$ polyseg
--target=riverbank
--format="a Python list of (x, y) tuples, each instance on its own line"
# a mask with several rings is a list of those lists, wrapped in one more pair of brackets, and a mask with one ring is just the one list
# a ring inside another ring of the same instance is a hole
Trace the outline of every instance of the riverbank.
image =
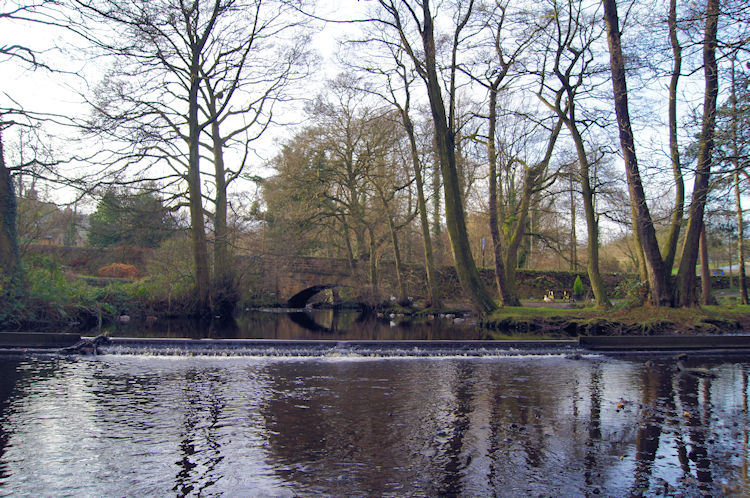
[(480, 326), (488, 328), (499, 336), (534, 335), (557, 337), (601, 336), (620, 336), (685, 335), (708, 334), (715, 335), (732, 334), (750, 330), (750, 305), (717, 305), (691, 308), (659, 308), (648, 306), (620, 309), (539, 307), (503, 307), (479, 322)]

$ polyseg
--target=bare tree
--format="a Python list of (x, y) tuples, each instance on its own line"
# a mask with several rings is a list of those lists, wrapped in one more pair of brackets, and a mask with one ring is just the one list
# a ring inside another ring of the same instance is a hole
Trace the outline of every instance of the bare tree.
[(470, 249), (457, 162), (457, 140), (456, 118), (458, 57), (464, 30), (473, 12), (474, 0), (457, 2), (447, 16), (440, 16), (446, 23), (450, 23), (450, 32), (440, 36), (441, 41), (445, 40), (447, 60), (444, 65), (439, 62), (438, 46), (436, 42), (436, 17), (440, 11), (438, 6), (433, 7), (429, 0), (414, 1), (404, 0), (379, 0), (378, 16), (373, 20), (390, 33), (394, 44), (398, 44), (408, 55), (425, 86), (435, 129), (436, 150), (441, 171), (444, 189), (446, 222), (452, 246), (456, 271), (463, 290), (477, 312), (484, 314), (492, 311), (497, 307), (481, 280)]
[(703, 230), (703, 217), (709, 185), (714, 139), (715, 120), (718, 91), (718, 67), (716, 58), (717, 35), (720, 12), (719, 0), (707, 0), (705, 11), (705, 24), (703, 46), (703, 62), (705, 86), (702, 121), (698, 155), (687, 229), (685, 235), (682, 257), (679, 267), (674, 302), (680, 306), (692, 306), (698, 303), (695, 291), (695, 270), (698, 254), (700, 235)]
[(413, 171), (424, 251), (424, 259), (428, 293), (427, 300), (430, 306), (440, 307), (440, 296), (437, 283), (432, 240), (428, 218), (427, 201), (425, 193), (425, 169), (420, 152), (417, 132), (412, 115), (412, 106), (415, 80), (418, 77), (410, 59), (401, 46), (390, 42), (387, 31), (383, 32), (378, 25), (370, 25), (370, 30), (360, 39), (349, 42), (354, 49), (351, 54), (347, 54), (346, 65), (385, 85), (385, 90), (376, 90), (380, 85), (364, 84), (362, 89), (382, 99), (395, 109), (399, 117), (409, 143), (409, 156)]
[(604, 0), (604, 7), (610, 53), (610, 59), (616, 111), (621, 144), (624, 157), (632, 210), (639, 242), (644, 254), (650, 288), (651, 300), (654, 305), (665, 306), (671, 303), (671, 294), (664, 263), (659, 248), (655, 230), (647, 204), (636, 158), (635, 149), (628, 108), (624, 60), (622, 54), (617, 7), (614, 0)]
[[(697, 304), (695, 289), (695, 267), (700, 247), (705, 247), (705, 242), (702, 243), (703, 217), (709, 185), (718, 84), (717, 67), (715, 55), (719, 12), (718, 1), (708, 0), (705, 13), (705, 28), (703, 46), (703, 62), (705, 78), (705, 91), (702, 127), (699, 143), (698, 164), (696, 171), (688, 226), (678, 273), (678, 284), (673, 296), (665, 261), (661, 256), (652, 220), (646, 202), (636, 158), (635, 149), (628, 109), (625, 67), (620, 40), (621, 35), (616, 4), (614, 0), (604, 0), (604, 6), (610, 53), (610, 61), (616, 110), (623, 154), (625, 158), (631, 204), (639, 242), (642, 246), (648, 274), (652, 303), (661, 306), (673, 305), (690, 306)], [(672, 42), (678, 64), (680, 57), (673, 38)], [(671, 98), (675, 84), (675, 69), (670, 90)], [(670, 122), (673, 117), (672, 108), (674, 103), (670, 97)], [(704, 269), (703, 280), (707, 284), (710, 277)], [(674, 22), (670, 19), (670, 33), (674, 36)], [(673, 167), (680, 168), (674, 163), (676, 158), (673, 154)], [(703, 295), (707, 298), (709, 293), (704, 289)], [(675, 178), (681, 178), (675, 169)], [(669, 255), (671, 245), (667, 249)]]
[[(24, 110), (16, 109), (0, 109), (0, 291), (6, 291), (22, 284), (23, 280), (17, 230), (17, 200), (12, 175), (13, 170), (19, 171), (29, 164), (20, 164), (13, 166), (8, 164), (3, 147), (3, 132), (16, 122), (12, 115), (25, 115)], [(0, 8), (0, 27), (23, 23), (47, 27), (59, 26), (55, 17), (45, 10), (47, 2), (41, 1), (23, 1), (4, 4)], [(51, 69), (37, 54), (33, 49), (20, 43), (0, 44), (0, 61), (19, 61), (34, 69), (40, 68)]]
[[(95, 104), (95, 119), (90, 130), (122, 146), (112, 150), (112, 163), (121, 167), (123, 175), (139, 176), (130, 166), (136, 165), (144, 170), (141, 176), (167, 183), (186, 181), (196, 282), (196, 294), (199, 313), (205, 313), (211, 305), (211, 275), (206, 237), (203, 176), (201, 166), (201, 138), (205, 132), (211, 138), (206, 147), (211, 153), (214, 164), (215, 211), (213, 220), (218, 239), (215, 287), (232, 286), (224, 270), (229, 269), (226, 226), (226, 195), (229, 184), (240, 175), (246, 160), (230, 170), (225, 167), (224, 150), (232, 140), (240, 140), (246, 158), (247, 143), (261, 134), (273, 120), (273, 108), (284, 88), (295, 76), (295, 66), (303, 57), (304, 51), (284, 37), (290, 26), (294, 26), (293, 8), (280, 0), (206, 0), (187, 3), (171, 0), (135, 4), (119, 0), (80, 0), (75, 3), (78, 14), (78, 30), (101, 54), (115, 58), (116, 62), (103, 88), (104, 92)], [(164, 165), (167, 172), (159, 175), (154, 165)], [(222, 126), (231, 131), (221, 133)]]
[(596, 85), (595, 78), (600, 70), (594, 52), (595, 46), (603, 32), (597, 18), (598, 14), (582, 1), (568, 2), (559, 2), (552, 0), (547, 8), (546, 15), (551, 16), (553, 21), (546, 25), (539, 39), (543, 46), (539, 71), (540, 80), (539, 99), (562, 119), (575, 145), (580, 171), (579, 178), (588, 233), (588, 274), (597, 305), (606, 307), (610, 305), (599, 270), (599, 219), (595, 207), (595, 189), (592, 182), (590, 153), (587, 149), (584, 134), (597, 125), (596, 121), (592, 116), (593, 110), (579, 104), (587, 89)]

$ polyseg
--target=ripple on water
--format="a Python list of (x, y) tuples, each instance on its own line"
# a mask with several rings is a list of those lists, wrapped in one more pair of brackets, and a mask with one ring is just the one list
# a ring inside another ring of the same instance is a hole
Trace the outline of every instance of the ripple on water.
[(695, 359), (693, 367), (711, 368), (714, 378), (696, 378), (678, 370), (671, 359), (660, 359), (652, 364), (595, 357), (573, 362), (561, 356), (450, 358), (358, 358), (180, 357), (103, 355), (94, 359), (13, 359), (0, 363), (0, 495), (86, 495), (255, 494), (281, 496), (318, 493), (332, 495), (446, 495), (539, 494), (574, 495), (598, 492), (611, 495), (673, 493), (750, 492), (741, 470), (747, 463), (747, 363)]

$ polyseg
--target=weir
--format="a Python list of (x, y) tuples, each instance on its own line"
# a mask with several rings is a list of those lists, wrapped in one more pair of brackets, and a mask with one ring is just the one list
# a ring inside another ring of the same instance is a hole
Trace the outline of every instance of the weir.
[[(750, 352), (750, 336), (615, 337), (603, 336), (599, 337), (583, 337), (573, 340), (334, 340), (232, 339), (145, 338), (115, 337), (99, 348), (100, 354), (170, 356), (268, 356), (291, 357), (423, 357), (460, 356), (468, 357), (505, 356), (559, 355), (578, 359), (581, 355), (673, 353), (683, 351), (707, 354), (741, 354)], [(63, 344), (60, 337), (51, 338), (46, 342), (39, 340), (45, 334), (14, 334), (11, 341), (0, 342), (0, 354), (59, 354)], [(82, 337), (70, 334), (65, 334), (65, 345)]]
[(578, 354), (582, 352), (576, 341), (384, 341), (291, 340), (199, 339), (157, 339), (113, 338), (111, 344), (101, 348), (103, 353), (116, 354), (193, 355), (240, 356), (300, 356), (305, 357), (328, 356), (412, 357), (439, 356), (498, 356), (566, 354)]

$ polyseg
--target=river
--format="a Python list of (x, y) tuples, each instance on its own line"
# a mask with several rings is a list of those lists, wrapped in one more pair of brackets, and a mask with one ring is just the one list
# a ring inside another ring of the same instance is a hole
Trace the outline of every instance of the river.
[(748, 476), (748, 380), (750, 357), (693, 356), (682, 366), (672, 355), (616, 356), (585, 354), (579, 359), (561, 353), (432, 357), (373, 357), (338, 353), (321, 356), (209, 356), (190, 353), (150, 354), (142, 352), (81, 357), (49, 355), (0, 357), (0, 496), (158, 496), (181, 495), (269, 496), (326, 495), (461, 496), (698, 495), (750, 495)]

